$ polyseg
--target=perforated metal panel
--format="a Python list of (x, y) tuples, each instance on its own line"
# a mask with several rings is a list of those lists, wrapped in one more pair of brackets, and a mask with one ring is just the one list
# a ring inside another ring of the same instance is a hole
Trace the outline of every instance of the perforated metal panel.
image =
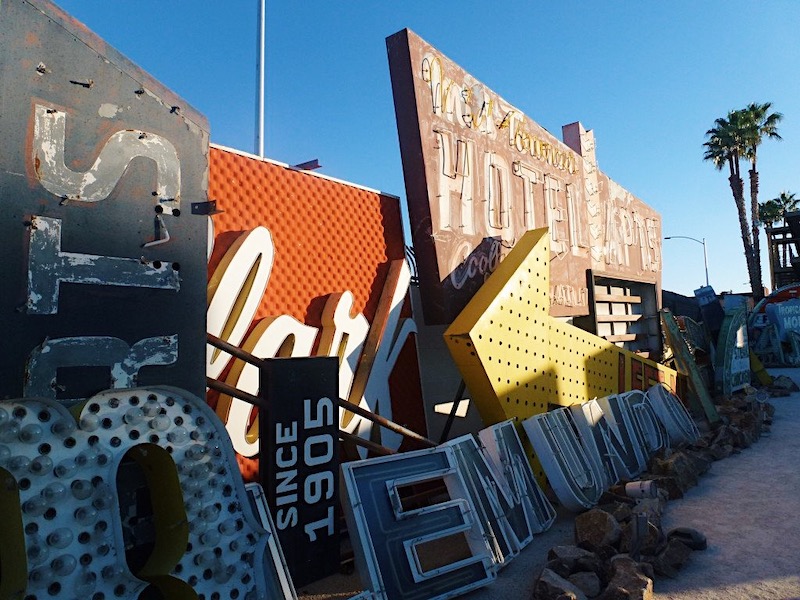
[[(113, 598), (167, 597), (178, 600), (221, 594), (227, 598), (265, 597), (265, 577), (287, 578), (275, 568), (265, 573), (264, 556), (273, 531), (263, 529), (251, 509), (228, 436), (212, 410), (201, 399), (176, 388), (155, 386), (102, 392), (75, 408), (74, 415), (54, 400), (27, 398), (0, 402), (0, 475), (6, 489), (17, 489), (18, 505), (9, 507), (8, 493), (0, 494), (4, 517), (0, 548), (3, 553), (3, 582), (0, 589), (2, 598)], [(293, 597), (292, 587), (270, 580), (269, 589), (288, 589), (281, 597)], [(21, 548), (19, 532), (4, 527), (22, 528), (25, 534)], [(10, 579), (23, 589), (4, 588)], [(269, 552), (280, 552), (272, 545)]]
[(494, 423), (511, 418), (523, 419), (547, 411), (551, 405), (564, 406), (646, 385), (647, 374), (637, 383), (634, 372), (653, 374), (673, 383), (677, 374), (670, 369), (640, 357), (596, 336), (549, 316), (549, 239), (546, 228), (526, 233), (445, 333), (447, 345), (464, 378), (484, 421)]

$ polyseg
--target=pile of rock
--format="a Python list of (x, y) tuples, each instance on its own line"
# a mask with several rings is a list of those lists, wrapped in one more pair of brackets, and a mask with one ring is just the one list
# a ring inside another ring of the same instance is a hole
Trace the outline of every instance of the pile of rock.
[(695, 443), (681, 448), (672, 448), (656, 453), (650, 461), (648, 472), (641, 475), (642, 479), (653, 480), (659, 488), (666, 492), (668, 499), (682, 498), (684, 493), (698, 483), (698, 478), (708, 471), (713, 462), (727, 457), (748, 447), (763, 435), (768, 433), (775, 407), (768, 402), (758, 399), (754, 392), (740, 394), (727, 398), (720, 398), (715, 406), (720, 417), (720, 425), (703, 433)]
[(717, 411), (720, 416), (720, 424), (704, 433), (691, 445), (663, 450), (654, 455), (641, 479), (653, 482), (657, 490), (655, 497), (634, 499), (626, 496), (624, 483), (614, 487), (602, 497), (597, 507), (577, 516), (575, 520), (575, 545), (556, 546), (549, 551), (548, 562), (535, 584), (533, 600), (581, 600), (589, 598), (601, 600), (643, 600), (653, 597), (653, 581), (658, 576), (675, 577), (694, 551), (707, 548), (705, 536), (695, 529), (680, 527), (665, 533), (661, 525), (661, 517), (667, 500), (681, 498), (716, 461), (747, 448), (769, 430), (775, 408), (751, 388), (746, 388), (744, 392), (728, 398), (717, 399)]
[(581, 600), (592, 598), (603, 600), (644, 600), (653, 596), (653, 581), (656, 576), (674, 577), (694, 550), (706, 549), (706, 539), (700, 532), (687, 528), (678, 528), (665, 533), (661, 526), (661, 515), (665, 501), (664, 496), (635, 500), (608, 492), (600, 506), (577, 516), (575, 522), (575, 545), (556, 546), (549, 551), (547, 563), (534, 587), (533, 600)]

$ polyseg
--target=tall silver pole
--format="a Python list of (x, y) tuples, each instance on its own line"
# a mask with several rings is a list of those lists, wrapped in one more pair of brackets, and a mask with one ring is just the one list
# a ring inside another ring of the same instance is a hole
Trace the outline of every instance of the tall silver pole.
[(265, 23), (266, 19), (265, 10), (265, 4), (266, 0), (259, 0), (258, 21), (258, 43), (257, 66), (257, 104), (256, 108), (257, 116), (257, 128), (255, 138), (255, 150), (259, 157), (264, 158), (264, 131), (265, 125), (264, 120), (265, 88)]
[(664, 240), (675, 239), (687, 239), (703, 245), (704, 263), (706, 283), (706, 287), (710, 286), (709, 285), (708, 265), (707, 256), (707, 248), (705, 238), (699, 239), (687, 236), (668, 236), (664, 237)]

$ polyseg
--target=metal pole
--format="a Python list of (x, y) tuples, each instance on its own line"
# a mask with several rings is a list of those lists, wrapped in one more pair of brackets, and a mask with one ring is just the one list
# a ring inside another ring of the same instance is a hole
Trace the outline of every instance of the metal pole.
[(436, 447), (436, 443), (409, 429), (368, 410), (364, 409), (357, 405), (348, 401), (338, 398), (337, 402), (340, 407), (363, 417), (375, 423), (401, 435), (417, 441), (428, 447)]
[(223, 394), (225, 394), (243, 401), (262, 409), (267, 410), (267, 404), (264, 399), (245, 392), (233, 386), (207, 376), (206, 379), (207, 387)]
[(207, 343), (230, 354), (235, 357), (240, 359), (259, 368), (263, 367), (266, 364), (264, 360), (258, 358), (236, 346), (229, 343), (207, 332)]
[[(382, 416), (343, 399), (337, 398), (336, 402), (342, 408), (359, 415), (377, 424), (409, 438), (417, 441), (428, 447), (436, 447), (436, 443), (413, 431)], [(260, 368), (266, 364), (265, 360), (256, 357), (242, 349), (223, 340), (207, 332), (207, 342), (217, 348), (227, 352), (235, 357)], [(264, 400), (217, 380), (207, 377), (207, 387), (259, 406), (263, 405)]]
[(265, 4), (266, 0), (259, 0), (258, 17), (258, 41), (257, 64), (257, 104), (256, 108), (257, 118), (257, 129), (255, 139), (255, 143), (256, 151), (259, 157), (264, 158), (264, 130), (265, 126), (264, 119), (265, 89), (265, 23), (266, 19), (265, 8)]
[(706, 245), (705, 238), (702, 238), (702, 240), (688, 236), (676, 235), (678, 236), (665, 236), (663, 240), (676, 239), (685, 239), (693, 241), (703, 246), (704, 259), (704, 263), (706, 283), (706, 287), (709, 287), (708, 263), (707, 258), (707, 249)]
[[(220, 381), (207, 377), (207, 387), (221, 393), (226, 394), (258, 407), (258, 408), (266, 410), (266, 404), (264, 399), (252, 395)], [(366, 448), (380, 455), (389, 455), (396, 454), (396, 451), (371, 441), (340, 430), (338, 433), (340, 438)]]

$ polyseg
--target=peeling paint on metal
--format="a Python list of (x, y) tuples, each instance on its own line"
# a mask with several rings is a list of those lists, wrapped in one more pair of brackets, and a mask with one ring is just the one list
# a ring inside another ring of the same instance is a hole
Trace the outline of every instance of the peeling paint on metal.
[(38, 165), (36, 172), (43, 187), (55, 195), (70, 200), (86, 202), (97, 202), (108, 198), (133, 159), (140, 156), (151, 159), (156, 164), (158, 180), (156, 193), (160, 205), (173, 211), (180, 208), (181, 173), (180, 162), (175, 148), (170, 141), (157, 134), (136, 130), (124, 130), (112, 134), (87, 172), (81, 173), (70, 170), (65, 163), (65, 147), (66, 113), (38, 104), (35, 108), (33, 154), (34, 163)]
[(118, 112), (122, 111), (117, 105), (109, 103), (103, 103), (98, 110), (98, 115), (105, 118), (114, 118)]
[(180, 291), (180, 276), (171, 263), (158, 261), (150, 262), (128, 258), (61, 252), (61, 220), (37, 216), (32, 219), (29, 248), (27, 313), (32, 314), (56, 314), (58, 310), (58, 299), (61, 282), (149, 288)]

